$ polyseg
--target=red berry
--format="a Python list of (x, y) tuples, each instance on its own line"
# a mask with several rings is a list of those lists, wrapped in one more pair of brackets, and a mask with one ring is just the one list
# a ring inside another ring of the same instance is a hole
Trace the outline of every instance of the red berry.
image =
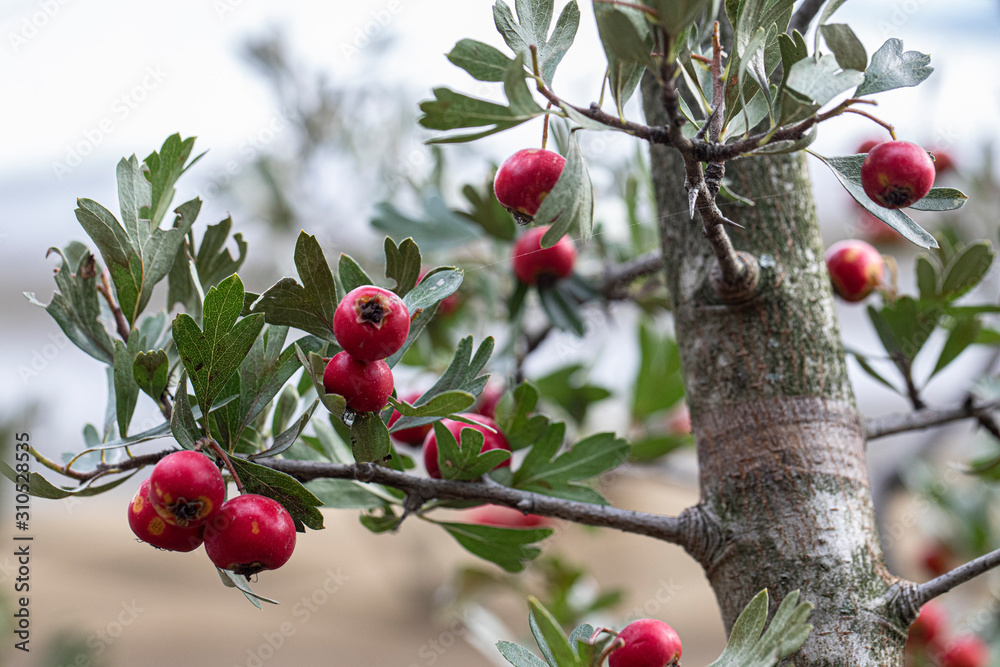
[(824, 255), (835, 293), (847, 302), (861, 301), (870, 294), (883, 279), (885, 267), (884, 261), (878, 251), (868, 243), (858, 240), (845, 240), (833, 244)]
[(686, 403), (683, 403), (672, 410), (667, 419), (667, 424), (668, 432), (673, 435), (689, 435), (692, 431), (692, 425), (690, 411)]
[(934, 166), (937, 174), (946, 173), (954, 168), (954, 161), (950, 153), (943, 149), (931, 150), (931, 152), (934, 157)]
[(571, 240), (564, 235), (551, 248), (541, 248), (541, 238), (550, 227), (544, 226), (530, 229), (517, 240), (512, 251), (512, 267), (519, 281), (531, 285), (555, 281), (569, 276), (572, 272), (576, 256), (575, 248)]
[(990, 662), (990, 652), (989, 648), (982, 639), (975, 635), (965, 635), (951, 642), (941, 658), (940, 663), (942, 667), (986, 667)]
[(934, 577), (944, 574), (952, 569), (956, 564), (956, 559), (955, 555), (947, 545), (939, 541), (936, 541), (925, 547), (921, 553), (920, 561), (924, 568)]
[(902, 235), (866, 210), (856, 200), (854, 203), (856, 207), (858, 224), (861, 236), (871, 243), (876, 244), (897, 244), (905, 239)]
[(149, 479), (150, 484), (148, 498), (155, 510), (167, 523), (184, 528), (194, 528), (204, 523), (217, 512), (225, 499), (225, 483), (216, 465), (206, 456), (198, 452), (186, 450), (173, 453), (160, 460), (154, 467)]
[(491, 504), (468, 510), (467, 519), (470, 523), (509, 528), (534, 528), (543, 527), (549, 524), (549, 519), (535, 514), (525, 514), (514, 508)]
[(205, 547), (209, 557), (216, 566), (249, 577), (263, 570), (274, 570), (285, 564), (293, 552), (296, 540), (296, 531), (292, 517), (282, 505), (273, 499), (255, 494), (243, 494), (225, 502), (218, 515), (205, 527)]
[(886, 208), (895, 209), (909, 206), (925, 196), (933, 186), (935, 175), (934, 163), (925, 149), (913, 143), (902, 141), (886, 141), (872, 148), (865, 158), (861, 168), (861, 182), (866, 193), (873, 201)]
[(675, 630), (670, 625), (655, 619), (640, 619), (626, 626), (618, 635), (618, 639), (623, 641), (625, 645), (611, 652), (609, 659), (609, 667), (664, 667), (677, 664), (682, 654), (682, 647), (680, 639)]
[[(395, 431), (390, 433), (393, 438), (401, 443), (413, 446), (420, 446), (432, 428), (432, 424), (428, 424), (421, 426), (416, 426)], [(403, 401), (411, 404), (423, 395), (419, 392), (411, 392), (400, 397)], [(399, 420), (402, 415), (396, 410), (394, 410), (387, 425), (391, 428), (395, 422)]]
[(494, 183), (494, 191), (498, 201), (521, 221), (534, 216), (542, 202), (555, 185), (565, 165), (565, 158), (554, 152), (542, 149), (522, 149), (509, 157), (499, 166)]
[[(463, 429), (472, 428), (484, 434), (484, 441), (480, 453), (490, 450), (499, 449), (510, 451), (510, 447), (505, 436), (501, 433), (493, 419), (477, 414), (463, 414), (462, 416), (476, 421), (495, 430), (491, 431), (483, 426), (467, 424), (447, 419), (441, 420), (458, 442), (461, 444), (461, 433)], [(438, 457), (438, 447), (435, 434), (433, 429), (427, 436), (423, 446), (424, 463), (429, 475), (434, 478), (441, 478)], [(510, 467), (510, 458), (501, 463), (496, 467)]]
[(341, 347), (359, 361), (373, 361), (389, 357), (401, 348), (408, 336), (410, 324), (410, 312), (400, 297), (389, 290), (369, 285), (355, 288), (342, 299), (335, 312), (333, 326), (334, 334)]
[(487, 385), (479, 396), (475, 409), (477, 413), (491, 419), (496, 419), (496, 408), (505, 393), (500, 388), (493, 386)]
[(150, 483), (148, 477), (141, 484), (129, 506), (128, 513), (129, 527), (138, 538), (155, 547), (171, 551), (186, 552), (192, 551), (203, 543), (203, 526), (192, 528), (183, 528), (169, 524), (158, 514), (148, 499)]
[(863, 142), (859, 146), (856, 151), (857, 154), (864, 154), (870, 152), (872, 148), (881, 143), (883, 143), (883, 140), (874, 139), (870, 139)]
[(357, 412), (373, 412), (381, 410), (386, 404), (394, 386), (393, 375), (387, 363), (381, 359), (367, 363), (357, 359), (347, 352), (340, 352), (329, 360), (324, 372), (324, 389), (329, 394), (338, 394), (344, 397), (348, 408)]
[(929, 602), (922, 607), (918, 616), (910, 627), (907, 643), (908, 647), (926, 646), (940, 641), (946, 631), (948, 620), (947, 615), (942, 606), (934, 602)]

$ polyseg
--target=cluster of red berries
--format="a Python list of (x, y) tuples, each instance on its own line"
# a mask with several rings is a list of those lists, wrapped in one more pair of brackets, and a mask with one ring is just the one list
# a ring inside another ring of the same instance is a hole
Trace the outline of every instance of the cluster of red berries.
[(949, 636), (947, 613), (941, 605), (935, 602), (929, 602), (922, 607), (919, 615), (910, 628), (906, 648), (907, 665), (934, 665), (938, 667), (987, 667), (990, 663), (990, 649), (978, 635), (970, 634), (953, 637)]
[[(494, 191), (498, 201), (514, 215), (518, 222), (525, 223), (530, 222), (544, 199), (555, 185), (565, 165), (565, 159), (557, 153), (542, 149), (523, 149), (510, 156), (499, 166), (494, 183)], [(564, 235), (550, 248), (541, 248), (541, 238), (549, 228), (541, 226), (529, 230), (518, 239), (512, 250), (512, 267), (518, 280), (525, 284), (546, 286), (571, 274), (575, 263), (576, 251), (572, 241)]]
[(324, 372), (324, 390), (330, 394), (339, 394), (345, 398), (347, 407), (356, 412), (376, 412), (384, 407), (394, 388), (392, 371), (384, 360), (399, 350), (405, 342), (410, 329), (410, 312), (400, 297), (389, 290), (369, 285), (365, 285), (352, 290), (341, 300), (334, 314), (333, 332), (343, 351), (330, 358)]
[(286, 563), (293, 552), (296, 540), (294, 523), (288, 511), (276, 500), (256, 494), (242, 494), (225, 502), (225, 483), (216, 465), (206, 456), (198, 452), (185, 450), (168, 455), (156, 464), (149, 478), (142, 482), (128, 509), (129, 526), (138, 538), (158, 548), (172, 551), (189, 552), (204, 544), (210, 560), (217, 566), (247, 577), (264, 570), (277, 569)]

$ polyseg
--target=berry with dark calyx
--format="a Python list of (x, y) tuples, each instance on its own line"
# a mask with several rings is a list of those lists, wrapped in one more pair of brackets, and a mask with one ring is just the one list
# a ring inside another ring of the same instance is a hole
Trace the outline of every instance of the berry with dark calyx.
[(975, 635), (964, 635), (952, 641), (942, 655), (940, 661), (941, 667), (987, 667), (990, 663), (990, 650), (986, 643), (979, 637)]
[(205, 528), (205, 547), (210, 559), (217, 566), (248, 578), (261, 571), (278, 569), (288, 561), (295, 547), (296, 533), (294, 521), (286, 509), (278, 502), (270, 498), (255, 494), (243, 494), (225, 502), (219, 513)]
[(527, 224), (535, 214), (544, 199), (555, 185), (565, 165), (565, 158), (558, 154), (544, 149), (523, 149), (508, 157), (498, 168), (494, 183), (494, 191), (499, 203), (512, 212), (519, 223)]
[(913, 648), (926, 646), (940, 642), (947, 630), (948, 619), (944, 608), (934, 601), (924, 604), (915, 620), (910, 626), (907, 644), (908, 648)]
[(344, 396), (348, 408), (356, 412), (375, 412), (381, 410), (386, 404), (394, 386), (393, 376), (390, 368), (384, 360), (368, 362), (360, 361), (347, 352), (340, 352), (329, 360), (324, 372), (323, 382), (326, 393)]
[[(510, 446), (505, 436), (501, 432), (493, 419), (477, 414), (462, 414), (461, 416), (475, 421), (486, 426), (469, 424), (447, 419), (441, 420), (461, 446), (461, 431), (468, 428), (474, 429), (484, 434), (484, 440), (480, 453), (490, 450), (499, 449), (510, 451)], [(424, 463), (430, 477), (440, 479), (441, 475), (438, 459), (438, 448), (436, 435), (432, 429), (424, 441), (423, 450)], [(500, 463), (497, 467), (510, 467), (510, 460), (509, 458)]]
[(403, 300), (392, 291), (367, 284), (352, 290), (342, 299), (335, 312), (333, 326), (334, 334), (341, 347), (359, 361), (375, 361), (389, 357), (402, 347), (409, 333), (410, 314)]
[(545, 517), (534, 514), (526, 514), (514, 508), (491, 504), (475, 508), (468, 511), (466, 519), (469, 523), (508, 528), (537, 528), (547, 526), (551, 521)]
[(140, 485), (128, 508), (128, 520), (130, 528), (139, 539), (155, 547), (169, 551), (190, 552), (203, 544), (203, 525), (192, 528), (184, 528), (168, 524), (156, 511), (148, 499), (150, 482), (147, 477)]
[(868, 296), (883, 279), (885, 270), (884, 260), (878, 251), (868, 243), (858, 240), (844, 240), (834, 244), (827, 250), (825, 257), (828, 271), (836, 294), (847, 302), (861, 301)]
[[(432, 428), (431, 423), (398, 430), (389, 434), (397, 441), (404, 444), (414, 446), (420, 446)], [(411, 392), (402, 396), (401, 400), (411, 404), (420, 398), (422, 392)], [(403, 415), (396, 410), (394, 409), (387, 426), (391, 428)]]
[(167, 523), (184, 528), (194, 528), (204, 523), (216, 513), (225, 500), (225, 483), (219, 470), (211, 459), (196, 451), (185, 450), (173, 453), (160, 460), (154, 467), (149, 479), (150, 484), (148, 498), (155, 510)]
[(541, 238), (550, 227), (543, 226), (530, 229), (517, 240), (512, 251), (512, 266), (515, 274), (519, 281), (531, 285), (546, 285), (568, 276), (572, 273), (576, 257), (576, 250), (571, 240), (565, 236), (561, 237), (552, 247), (542, 249)]
[(878, 204), (886, 208), (895, 209), (909, 206), (925, 196), (933, 186), (936, 172), (933, 161), (925, 149), (913, 143), (902, 141), (887, 141), (874, 146), (864, 159), (861, 169), (861, 183), (867, 195)]
[(609, 657), (609, 667), (665, 667), (678, 664), (682, 653), (681, 641), (675, 630), (669, 625), (656, 619), (640, 619), (629, 624), (619, 633), (616, 642), (623, 642), (622, 646), (612, 651)]

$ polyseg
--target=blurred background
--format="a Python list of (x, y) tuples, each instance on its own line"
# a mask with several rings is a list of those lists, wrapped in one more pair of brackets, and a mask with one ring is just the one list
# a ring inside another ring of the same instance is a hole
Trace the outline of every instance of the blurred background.
[[(175, 204), (199, 195), (205, 201), (196, 230), (231, 215), (248, 248), (241, 275), (249, 290), (261, 291), (283, 275), (294, 275), (292, 248), (299, 229), (318, 236), (330, 259), (345, 251), (374, 272), (381, 262), (381, 239), (387, 232), (400, 241), (411, 223), (429, 265), (459, 263), (466, 271), (466, 298), (460, 310), (429, 334), (421, 360), (433, 368), (436, 353), (462, 335), (499, 335), (489, 324), (504, 308), (507, 248), (478, 227), (454, 223), (447, 211), (475, 206), (465, 185), (488, 198), (494, 166), (518, 148), (539, 144), (541, 120), (472, 144), (428, 148), (416, 105), (440, 85), (477, 96), (501, 99), (499, 87), (474, 81), (443, 57), (465, 36), (503, 48), (487, 0), (358, 0), (350, 3), (226, 0), (149, 5), (112, 0), (7, 0), (0, 8), (0, 253), (2, 369), (0, 417), (5, 447), (15, 432), (28, 431), (36, 448), (53, 459), (82, 447), (82, 425), (103, 420), (107, 389), (101, 365), (69, 344), (49, 315), (21, 296), (28, 291), (47, 304), (54, 288), (48, 247), (86, 238), (73, 215), (76, 197), (89, 197), (117, 211), (114, 169), (121, 156), (145, 157), (173, 133), (199, 137), (194, 152), (209, 151), (180, 181)], [(223, 586), (203, 557), (156, 552), (134, 541), (125, 521), (125, 506), (138, 484), (129, 483), (98, 498), (32, 502), (32, 652), (26, 656), (0, 641), (0, 659), (14, 665), (442, 665), (503, 664), (492, 645), (498, 638), (525, 640), (527, 593), (561, 601), (566, 617), (617, 626), (643, 615), (673, 623), (685, 641), (685, 664), (708, 664), (725, 643), (714, 598), (697, 565), (672, 546), (609, 531), (560, 526), (543, 559), (518, 580), (473, 559), (430, 526), (411, 520), (395, 535), (370, 535), (351, 511), (325, 511), (327, 531), (305, 535), (289, 566), (260, 578), (255, 589), (284, 603), (260, 612)], [(994, 1), (874, 0), (844, 4), (834, 20), (851, 24), (871, 55), (889, 36), (931, 56), (935, 72), (925, 84), (880, 95), (876, 114), (894, 124), (899, 135), (952, 158), (937, 183), (961, 188), (973, 198), (962, 212), (917, 219), (964, 240), (997, 239), (1000, 196), (991, 158), (999, 136), (1000, 80), (988, 69), (999, 55), (1000, 9)], [(681, 403), (638, 408), (642, 366), (652, 362), (639, 343), (638, 326), (669, 336), (669, 320), (630, 303), (585, 311), (586, 336), (556, 331), (522, 365), (526, 378), (574, 389), (551, 409), (571, 418), (577, 431), (611, 430), (649, 444), (650, 464), (629, 466), (605, 482), (604, 491), (617, 506), (673, 513), (697, 500), (695, 452), (674, 424)], [(876, 441), (870, 449), (872, 485), (894, 572), (917, 579), (933, 574), (928, 555), (960, 559), (999, 543), (994, 487), (969, 480), (960, 466), (990, 445), (964, 422), (951, 428)], [(584, 133), (580, 144), (594, 180), (598, 234), (578, 271), (598, 277), (606, 264), (653, 247), (656, 225), (645, 186), (643, 146), (618, 133)], [(868, 237), (899, 262), (899, 291), (913, 291), (913, 248), (877, 233), (821, 162), (809, 158), (825, 239)], [(598, 98), (605, 62), (589, 3), (583, 2), (580, 31), (554, 82), (559, 94), (581, 105)], [(933, 405), (957, 401), (994, 365), (993, 351), (983, 345), (967, 352), (928, 385), (924, 397)], [(946, 599), (957, 627), (995, 638), (1000, 584), (995, 578)], [(888, 138), (878, 126), (855, 115), (825, 123), (812, 149), (823, 155), (852, 154), (863, 140)], [(873, 416), (908, 409), (907, 401), (874, 381), (852, 361), (851, 370), (863, 414)], [(875, 354), (879, 345), (862, 307), (839, 305), (840, 325), (851, 348)], [(9, 605), (15, 572), (11, 555), (0, 555), (0, 600)], [(140, 399), (134, 431), (159, 424), (157, 407)], [(997, 303), (995, 269), (972, 300)], [(663, 298), (655, 283), (638, 297), (651, 311)], [(397, 388), (427, 381), (416, 368), (397, 376)], [(3, 484), (2, 536), (9, 535), (9, 485)], [(936, 357), (928, 353), (915, 372), (925, 377)], [(635, 99), (626, 114), (641, 118)]]

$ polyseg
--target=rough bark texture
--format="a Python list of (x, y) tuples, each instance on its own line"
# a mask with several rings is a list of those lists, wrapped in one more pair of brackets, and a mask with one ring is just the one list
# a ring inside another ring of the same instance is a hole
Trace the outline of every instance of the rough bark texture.
[[(727, 629), (756, 592), (768, 587), (774, 605), (796, 588), (816, 607), (810, 620), (815, 627), (806, 645), (787, 663), (806, 666), (901, 666), (906, 621), (894, 612), (901, 583), (887, 571), (880, 546), (868, 484), (864, 435), (847, 375), (804, 154), (735, 160), (727, 164), (727, 177), (735, 191), (756, 201), (756, 207), (724, 205), (723, 213), (747, 228), (729, 230), (735, 247), (756, 256), (762, 268), (760, 294), (752, 302), (727, 307), (713, 294), (709, 277), (715, 260), (699, 219), (688, 220), (681, 162), (675, 150), (654, 146), (652, 164), (668, 283), (675, 306), (676, 329), (698, 448), (702, 501), (699, 507), (717, 536), (692, 554), (702, 562), (717, 597)], [(654, 83), (643, 84), (647, 120), (651, 125), (665, 122)]]

